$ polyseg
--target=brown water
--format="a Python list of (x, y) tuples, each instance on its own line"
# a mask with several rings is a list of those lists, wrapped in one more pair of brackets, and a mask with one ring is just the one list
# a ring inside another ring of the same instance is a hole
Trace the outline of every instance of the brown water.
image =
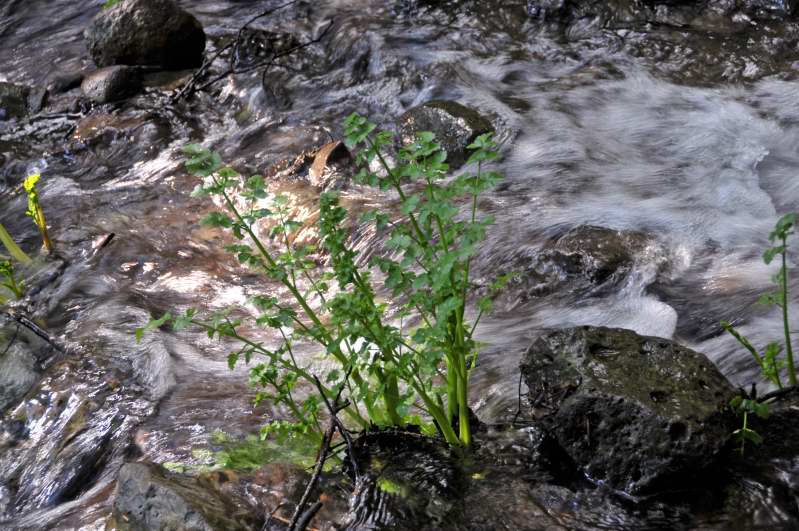
[[(716, 324), (723, 319), (740, 322), (740, 329), (759, 345), (780, 337), (779, 321), (771, 311), (752, 304), (774, 273), (759, 260), (774, 221), (799, 202), (797, 95), (793, 27), (774, 22), (748, 27), (717, 23), (714, 33), (654, 26), (578, 21), (565, 31), (528, 15), (526, 2), (485, 3), (480, 9), (412, 10), (381, 1), (304, 2), (255, 26), (307, 38), (333, 19), (331, 36), (296, 59), (299, 72), (274, 71), (264, 92), (258, 74), (227, 80), (214, 92), (177, 105), (157, 90), (94, 113), (91, 123), (75, 115), (49, 115), (30, 122), (0, 125), (0, 221), (33, 253), (38, 241), (17, 186), (35, 168), (44, 174), (41, 196), (61, 259), (39, 271), (28, 311), (69, 350), (66, 354), (49, 354), (41, 382), (0, 420), (0, 528), (102, 529), (115, 476), (123, 460), (139, 455), (160, 463), (202, 464), (213, 431), (220, 429), (238, 438), (256, 432), (265, 419), (281, 414), (264, 405), (253, 411), (245, 368), (228, 371), (225, 348), (200, 335), (156, 333), (137, 346), (132, 331), (152, 314), (192, 305), (211, 310), (241, 303), (264, 286), (223, 253), (221, 235), (197, 225), (210, 205), (188, 198), (194, 183), (180, 168), (180, 148), (191, 140), (219, 150), (227, 160), (255, 173), (341, 132), (341, 119), (355, 109), (388, 125), (405, 109), (433, 98), (457, 99), (482, 110), (495, 121), (503, 147), (505, 181), (482, 205), (497, 218), (478, 259), (477, 275), (486, 276), (510, 263), (525, 265), (550, 237), (582, 223), (642, 232), (651, 237), (628, 275), (602, 290), (565, 291), (542, 297), (505, 296), (478, 333), (487, 346), (474, 377), (474, 409), (485, 422), (506, 422), (516, 411), (519, 355), (542, 328), (590, 324), (631, 328), (643, 334), (674, 338), (708, 355), (735, 384), (745, 385), (759, 377), (753, 363)], [(51, 75), (90, 67), (81, 34), (100, 2), (68, 0), (6, 0), (0, 7), (0, 81), (43, 84)], [(599, 492), (585, 491), (571, 497), (533, 490), (492, 504), (513, 506), (567, 528), (718, 527), (786, 526), (796, 509), (775, 515), (762, 510), (775, 502), (768, 491), (750, 489), (740, 505), (699, 517), (672, 512), (638, 514)], [(199, 1), (182, 3), (203, 21), (212, 50), (251, 17), (276, 1)], [(351, 205), (392, 203), (391, 197), (353, 187), (347, 194)], [(302, 187), (294, 190), (295, 201), (312, 211), (315, 196)], [(95, 253), (96, 240), (114, 232), (112, 244)], [(794, 479), (799, 469), (794, 462), (784, 472)], [(366, 237), (364, 251), (379, 244)]]

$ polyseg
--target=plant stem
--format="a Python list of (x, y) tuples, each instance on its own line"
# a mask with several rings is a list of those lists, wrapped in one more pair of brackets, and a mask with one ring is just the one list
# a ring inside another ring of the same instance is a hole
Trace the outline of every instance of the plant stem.
[(0, 241), (14, 259), (24, 264), (29, 264), (32, 260), (14, 241), (2, 224), (0, 224)]
[(796, 369), (794, 363), (790, 334), (788, 310), (788, 281), (787, 258), (787, 235), (782, 237), (782, 294), (782, 309), (784, 330), (786, 346), (786, 354), (789, 377), (789, 383), (792, 385), (797, 385)]

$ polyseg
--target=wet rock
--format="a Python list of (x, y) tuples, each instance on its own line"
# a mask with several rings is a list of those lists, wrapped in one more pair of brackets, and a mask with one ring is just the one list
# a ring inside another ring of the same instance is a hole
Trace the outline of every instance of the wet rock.
[(600, 295), (613, 288), (626, 279), (636, 266), (636, 260), (647, 253), (655, 253), (649, 259), (653, 259), (658, 263), (665, 263), (665, 257), (660, 257), (658, 249), (651, 245), (651, 240), (645, 234), (631, 231), (619, 231), (602, 227), (585, 225), (576, 227), (549, 240), (541, 247), (520, 248), (510, 260), (505, 270), (517, 274), (509, 286), (509, 293), (524, 299), (548, 295), (555, 292), (564, 293), (576, 292)]
[(345, 516), (342, 529), (390, 529), (400, 525), (404, 529), (440, 529), (447, 516), (459, 501), (462, 485), (459, 469), (448, 448), (439, 440), (408, 432), (390, 430), (365, 434), (356, 441), (356, 458), (361, 475), (356, 482), (354, 491), (350, 498), (349, 514)]
[(417, 133), (428, 131), (433, 132), (436, 136), (436, 140), (448, 154), (448, 163), (451, 168), (456, 168), (464, 164), (468, 157), (467, 146), (473, 142), (479, 135), (494, 131), (492, 123), (476, 111), (457, 102), (444, 100), (434, 100), (417, 107), (412, 108), (398, 118), (398, 127), (404, 143), (411, 143)]
[(542, 416), (549, 429), (570, 457), (581, 466), (589, 478), (634, 495), (653, 493), (669, 488), (713, 464), (732, 430), (728, 405), (736, 391), (710, 361), (702, 355), (668, 340), (641, 336), (627, 330), (596, 327), (580, 327), (549, 332), (534, 342), (523, 357), (521, 368), (536, 414)]
[(646, 244), (648, 239), (643, 233), (616, 230), (594, 226), (587, 225), (576, 227), (549, 243), (545, 248), (543, 259), (551, 262), (569, 275), (583, 275), (593, 283), (600, 284), (610, 279), (627, 273), (633, 265), (636, 255)]
[(253, 515), (253, 511), (238, 507), (233, 499), (199, 479), (169, 473), (159, 466), (145, 463), (127, 463), (119, 472), (116, 494), (113, 507), (113, 515), (117, 529), (121, 531), (188, 530), (243, 530), (260, 529), (262, 523)]
[[(0, 412), (4, 410), (18, 402), (28, 391), (39, 378), (40, 372), (36, 357), (26, 346), (19, 342), (15, 342), (4, 355), (0, 356)], [(5, 348), (5, 342), (0, 342), (0, 354)]]
[(195, 17), (179, 7), (173, 0), (124, 0), (115, 6), (100, 13), (92, 20), (84, 35), (90, 53), (95, 63), (101, 67), (116, 65), (148, 65), (177, 70), (199, 66), (202, 62), (206, 39), (202, 26)]
[[(791, 15), (796, 14), (799, 9), (799, 1), (795, 0), (739, 0), (738, 4), (741, 9), (745, 11), (752, 12), (762, 11), (767, 13), (779, 15)], [(711, 2), (711, 4), (716, 3), (724, 3), (722, 2)]]
[(21, 118), (34, 113), (41, 111), (45, 104), (47, 99), (47, 90), (40, 87), (31, 87), (12, 83), (0, 82), (0, 120), (5, 120), (15, 118)]
[(95, 103), (102, 104), (124, 99), (137, 93), (141, 87), (141, 79), (136, 69), (128, 66), (111, 66), (96, 71), (85, 77), (81, 84), (81, 88), (84, 94)]
[(56, 94), (64, 93), (81, 86), (84, 76), (83, 72), (73, 72), (71, 73), (63, 74), (55, 76), (48, 83), (47, 87), (49, 92)]
[(561, 17), (567, 13), (567, 4), (566, 0), (528, 0), (527, 6), (528, 14), (532, 17), (544, 19)]
[(29, 87), (10, 83), (0, 82), (0, 119), (20, 118), (25, 116), (28, 111), (27, 101), (30, 91)]

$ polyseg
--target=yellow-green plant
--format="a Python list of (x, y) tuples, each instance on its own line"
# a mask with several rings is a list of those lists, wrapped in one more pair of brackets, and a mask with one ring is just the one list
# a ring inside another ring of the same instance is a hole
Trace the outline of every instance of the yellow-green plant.
[(0, 242), (7, 250), (10, 253), (11, 257), (20, 262), (26, 264), (31, 262), (30, 257), (18, 246), (2, 224), (0, 222)]
[(48, 233), (47, 226), (44, 213), (39, 200), (37, 185), (41, 177), (40, 174), (34, 174), (27, 177), (23, 184), (25, 190), (28, 196), (28, 209), (26, 214), (33, 219), (41, 234), (44, 246), (50, 254), (53, 250), (53, 246)]
[[(22, 282), (16, 280), (16, 273), (12, 263), (8, 260), (2, 260), (0, 263), (0, 286), (7, 288), (12, 293), (15, 298), (20, 299), (24, 296), (24, 287)], [(0, 304), (7, 302), (7, 298), (0, 295)]]

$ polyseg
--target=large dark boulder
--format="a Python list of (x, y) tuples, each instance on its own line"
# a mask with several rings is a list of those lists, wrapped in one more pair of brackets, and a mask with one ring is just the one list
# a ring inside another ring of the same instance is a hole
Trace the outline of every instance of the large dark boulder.
[(180, 69), (196, 67), (202, 63), (206, 40), (202, 26), (195, 17), (179, 7), (173, 0), (125, 0), (111, 8), (103, 11), (94, 18), (84, 34), (89, 51), (95, 63), (100, 67), (115, 65), (145, 65), (162, 67), (168, 69)]
[(158, 465), (143, 463), (128, 463), (122, 467), (119, 473), (113, 511), (116, 528), (120, 531), (200, 530), (204, 531), (219, 530), (229, 531), (260, 529), (262, 522), (249, 510), (238, 507), (230, 497), (198, 479), (169, 473)]
[(672, 487), (713, 464), (734, 429), (728, 405), (736, 391), (705, 356), (665, 339), (640, 336), (629, 330), (587, 326), (548, 332), (533, 343), (523, 357), (521, 368), (536, 413), (542, 417), (549, 430), (572, 459), (581, 466), (588, 477), (634, 495), (654, 493)]
[(428, 131), (434, 133), (437, 141), (448, 154), (447, 161), (451, 168), (456, 168), (460, 166), (467, 160), (469, 153), (466, 148), (480, 135), (494, 131), (491, 122), (476, 111), (457, 102), (444, 100), (434, 100), (417, 107), (411, 108), (398, 118), (398, 126), (403, 142), (408, 143), (412, 142), (418, 133)]

